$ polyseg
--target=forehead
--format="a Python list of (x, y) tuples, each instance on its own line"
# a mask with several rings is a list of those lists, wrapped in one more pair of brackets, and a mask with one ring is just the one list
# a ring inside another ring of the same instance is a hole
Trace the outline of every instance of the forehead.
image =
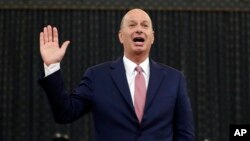
[(125, 15), (123, 21), (124, 19), (124, 22), (138, 21), (139, 22), (147, 22), (151, 23), (151, 20), (148, 14), (145, 12), (141, 10), (132, 10), (130, 11)]

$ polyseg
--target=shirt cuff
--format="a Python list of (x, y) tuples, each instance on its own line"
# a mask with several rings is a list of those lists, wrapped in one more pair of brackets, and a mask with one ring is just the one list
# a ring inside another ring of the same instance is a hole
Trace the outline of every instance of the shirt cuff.
[(45, 77), (46, 77), (51, 74), (59, 70), (60, 68), (60, 63), (58, 63), (50, 64), (48, 67), (44, 62), (44, 67)]

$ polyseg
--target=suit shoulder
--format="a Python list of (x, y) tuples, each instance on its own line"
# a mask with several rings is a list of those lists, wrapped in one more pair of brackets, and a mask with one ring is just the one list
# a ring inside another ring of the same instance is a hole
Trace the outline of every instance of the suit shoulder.
[(182, 74), (184, 73), (179, 70), (170, 66), (160, 63), (157, 62), (157, 63), (161, 68), (164, 72), (173, 74), (182, 75), (184, 75)]
[(113, 61), (106, 61), (108, 62), (104, 62), (90, 67), (87, 69), (94, 70), (101, 70), (111, 67), (109, 66), (115, 62)]

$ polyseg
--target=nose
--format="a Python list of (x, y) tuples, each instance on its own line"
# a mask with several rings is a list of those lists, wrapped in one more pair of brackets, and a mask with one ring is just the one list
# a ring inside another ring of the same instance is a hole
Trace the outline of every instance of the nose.
[(141, 34), (144, 33), (140, 30), (137, 30), (136, 32), (137, 34)]
[(136, 31), (137, 34), (142, 34), (143, 33), (142, 28), (141, 26), (137, 26)]

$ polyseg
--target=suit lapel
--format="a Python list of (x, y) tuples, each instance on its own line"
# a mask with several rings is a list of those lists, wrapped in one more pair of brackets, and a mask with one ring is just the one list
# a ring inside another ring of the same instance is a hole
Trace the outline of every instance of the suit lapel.
[[(116, 86), (119, 90), (122, 96), (125, 100), (131, 110), (134, 112), (134, 108), (129, 88), (127, 81), (125, 70), (125, 69), (122, 58), (120, 58), (112, 64), (110, 68), (111, 68), (110, 74)], [(161, 67), (155, 62), (151, 60), (150, 61), (150, 75), (147, 93), (146, 102), (144, 113), (146, 113), (146, 111), (150, 106), (151, 105), (154, 98), (156, 96), (161, 84), (164, 77), (162, 70), (161, 72)]]
[(162, 70), (161, 72), (161, 67), (155, 62), (151, 60), (150, 61), (150, 75), (148, 87), (147, 94), (146, 103), (144, 113), (145, 113), (147, 109), (148, 109), (152, 102), (154, 98), (157, 94), (158, 90), (160, 87), (162, 81), (164, 77)]
[(119, 90), (126, 102), (129, 106), (132, 111), (134, 111), (134, 109), (131, 96), (129, 88), (127, 81), (125, 70), (125, 69), (122, 58), (121, 58), (116, 61), (116, 62), (111, 65), (111, 69), (110, 73), (113, 80), (116, 86)]

